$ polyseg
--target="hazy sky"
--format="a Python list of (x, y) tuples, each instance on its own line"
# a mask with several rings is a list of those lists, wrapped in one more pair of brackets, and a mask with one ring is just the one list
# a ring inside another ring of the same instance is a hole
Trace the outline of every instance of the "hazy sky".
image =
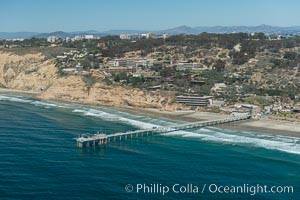
[(157, 30), (171, 28), (182, 25), (193, 26), (210, 26), (221, 25), (225, 26), (240, 25), (256, 25), (265, 24), (279, 26), (285, 26), (300, 25), (300, 0), (194, 0), (0, 0), (0, 32), (21, 31), (27, 31), (48, 32), (60, 30), (64, 31), (95, 30), (101, 31), (113, 29)]

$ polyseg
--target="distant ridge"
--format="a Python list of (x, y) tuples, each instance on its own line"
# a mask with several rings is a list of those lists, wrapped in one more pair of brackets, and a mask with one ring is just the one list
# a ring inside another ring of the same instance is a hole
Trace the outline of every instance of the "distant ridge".
[(196, 29), (188, 26), (181, 26), (177, 27), (174, 27), (176, 28), (169, 29), (158, 31), (154, 32), (156, 33), (161, 34), (167, 33), (165, 34), (176, 34), (174, 35), (183, 34), (198, 34), (200, 33), (199, 30)]
[(153, 31), (137, 30), (111, 30), (107, 31), (101, 32), (106, 35), (112, 35), (127, 34), (137, 34), (149, 32), (153, 32)]
[(55, 36), (61, 38), (72, 37), (73, 35), (73, 34), (61, 31), (55, 31), (57, 32), (46, 33), (42, 33), (34, 36), (34, 37), (39, 38), (46, 38), (50, 36)]
[(0, 32), (0, 39), (27, 38), (35, 37), (40, 38), (45, 38), (51, 36), (56, 36), (61, 38), (70, 37), (75, 35), (86, 34), (91, 34), (97, 36), (115, 35), (124, 34), (134, 34), (145, 33), (150, 32), (158, 34), (171, 34), (175, 35), (182, 34), (189, 34), (193, 35), (203, 33), (201, 32), (214, 33), (231, 33), (244, 32), (248, 33), (255, 32), (261, 32), (269, 34), (275, 34), (273, 33), (282, 34), (300, 34), (300, 26), (281, 27), (266, 25), (263, 24), (258, 26), (213, 26), (209, 27), (199, 26), (195, 27), (183, 26), (162, 30), (155, 30), (151, 31), (143, 30), (112, 30), (100, 32), (96, 30), (80, 31), (69, 32), (59, 31), (48, 33), (26, 32)]
[(221, 26), (205, 27), (201, 27), (201, 26), (193, 28), (196, 29), (200, 32), (219, 33), (225, 33), (244, 32), (249, 33), (254, 32), (273, 33), (300, 33), (300, 26), (284, 27), (280, 27), (267, 25), (261, 24), (263, 25), (255, 26)]

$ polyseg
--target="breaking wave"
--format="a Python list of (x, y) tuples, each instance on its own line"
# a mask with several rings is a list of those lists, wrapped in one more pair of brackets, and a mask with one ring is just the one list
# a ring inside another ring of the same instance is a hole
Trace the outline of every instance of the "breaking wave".
[[(163, 136), (170, 137), (175, 137), (190, 138), (194, 140), (214, 142), (218, 143), (235, 145), (246, 146), (250, 146), (282, 151), (287, 153), (300, 154), (300, 139), (298, 138), (282, 136), (276, 136), (266, 135), (249, 132), (226, 130), (215, 128), (203, 128), (191, 131), (177, 131), (163, 134)], [(113, 109), (103, 108), (96, 109), (86, 106), (68, 104), (52, 103), (36, 100), (32, 100), (17, 96), (0, 95), (0, 100), (31, 104), (37, 106), (48, 108), (68, 108), (72, 110), (72, 112), (81, 114), (85, 116), (95, 117), (105, 121), (111, 121), (125, 123), (141, 129), (148, 129), (154, 127), (173, 125), (177, 124), (179, 122), (169, 121), (166, 119), (156, 118), (139, 115), (130, 114), (125, 112), (118, 111)]]
[[(300, 154), (300, 140), (299, 138), (280, 136), (276, 136), (266, 135), (249, 132), (236, 131), (219, 129), (215, 128), (214, 129), (208, 128), (202, 128), (197, 130), (189, 131), (179, 131), (161, 134), (164, 136), (174, 136), (186, 138), (191, 138), (197, 140), (215, 142), (225, 144), (231, 144), (245, 146), (250, 146), (259, 147), (267, 149), (277, 150), (282, 151), (289, 153)], [(82, 113), (86, 116), (90, 116), (100, 118), (107, 121), (114, 121), (123, 122), (142, 129), (146, 129), (154, 127), (164, 126), (171, 125), (175, 125), (175, 122), (170, 122), (162, 120), (163, 119), (149, 121), (152, 119), (150, 117), (146, 117), (131, 115), (127, 113), (118, 112), (114, 111), (115, 114), (94, 109), (82, 110), (76, 109), (72, 111), (75, 112)]]
[(180, 131), (162, 134), (168, 136), (180, 136), (186, 138), (192, 138), (196, 140), (215, 142), (225, 144), (229, 144), (245, 146), (261, 147), (266, 149), (277, 150), (289, 153), (300, 154), (300, 139), (298, 138), (282, 136), (275, 136), (260, 134), (249, 132), (223, 130), (223, 129), (216, 130), (212, 130), (204, 128), (202, 128), (192, 132)]
[(30, 103), (36, 106), (40, 106), (48, 108), (51, 107), (57, 107), (59, 106), (53, 103), (49, 103), (38, 101), (34, 101)]
[(18, 96), (12, 96), (0, 95), (0, 100), (9, 101), (16, 102), (25, 103), (29, 103), (33, 101), (27, 99), (16, 97)]
[(22, 103), (28, 103), (37, 106), (46, 108), (57, 107), (67, 107), (66, 105), (57, 103), (52, 103), (43, 101), (27, 99), (23, 97), (19, 96), (2, 95), (0, 95), (0, 100), (15, 102)]
[(90, 116), (99, 118), (103, 120), (108, 121), (123, 122), (129, 124), (138, 128), (144, 129), (148, 129), (153, 127), (154, 126), (160, 126), (155, 124), (141, 121), (139, 120), (123, 117), (122, 115), (118, 115), (102, 111), (94, 109), (80, 110), (82, 109), (76, 109), (72, 112), (82, 113), (86, 116)]

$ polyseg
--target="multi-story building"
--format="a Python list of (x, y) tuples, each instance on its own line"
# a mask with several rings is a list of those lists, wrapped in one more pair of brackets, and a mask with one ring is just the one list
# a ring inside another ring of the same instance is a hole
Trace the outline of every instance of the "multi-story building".
[(94, 39), (94, 36), (92, 35), (84, 35), (84, 39), (89, 39), (87, 40), (91, 39)]
[(135, 68), (141, 66), (149, 67), (153, 66), (153, 61), (152, 59), (136, 58), (116, 58), (118, 59), (114, 59), (108, 62), (108, 67), (133, 67)]
[(190, 106), (207, 106), (212, 104), (212, 96), (202, 96), (186, 95), (182, 95), (180, 96), (176, 96), (176, 101), (183, 104)]
[(142, 38), (141, 37), (141, 35), (139, 34), (120, 34), (119, 38), (120, 36), (120, 39), (134, 40)]
[(105, 71), (105, 72), (110, 73), (119, 73), (121, 72), (132, 73), (136, 72), (136, 68), (128, 67), (108, 67), (110, 68), (106, 68)]
[(56, 36), (50, 36), (47, 38), (47, 42), (52, 43), (54, 43), (60, 39)]
[(216, 95), (220, 95), (224, 93), (225, 91), (226, 93), (227, 85), (224, 83), (215, 83), (213, 87), (211, 89), (211, 94)]
[(145, 38), (146, 39), (152, 38), (153, 39), (159, 38), (160, 37), (155, 34), (151, 33), (144, 33), (142, 34), (120, 34), (120, 39), (134, 40), (139, 39)]
[(119, 38), (120, 36), (120, 39), (124, 40), (122, 39), (129, 39), (129, 35), (127, 34), (120, 34)]
[(192, 62), (194, 63), (184, 62), (180, 62), (176, 64), (178, 65), (176, 66), (178, 70), (194, 69), (198, 69), (200, 68), (200, 64), (198, 63), (196, 63)]
[(127, 65), (126, 60), (127, 59), (114, 59), (108, 62), (108, 64), (109, 67), (126, 67), (126, 63)]

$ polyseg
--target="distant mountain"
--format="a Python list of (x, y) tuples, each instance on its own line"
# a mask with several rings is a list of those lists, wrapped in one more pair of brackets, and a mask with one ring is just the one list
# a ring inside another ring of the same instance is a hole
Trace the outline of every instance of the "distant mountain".
[(144, 33), (150, 32), (158, 34), (170, 34), (174, 35), (183, 34), (189, 34), (194, 35), (199, 34), (203, 32), (214, 33), (231, 33), (244, 32), (248, 33), (257, 32), (261, 32), (270, 34), (274, 33), (285, 34), (300, 34), (300, 26), (284, 27), (279, 27), (267, 25), (262, 24), (264, 25), (254, 26), (220, 26), (204, 27), (200, 26), (194, 27), (185, 26), (181, 26), (169, 29), (156, 31), (152, 31), (132, 30), (114, 30), (102, 32), (105, 35), (133, 34)]
[(169, 29), (159, 31), (155, 31), (155, 33), (160, 34), (172, 34), (176, 35), (181, 34), (199, 34), (199, 31), (198, 30), (188, 26), (181, 26), (177, 27)]
[(300, 33), (300, 26), (286, 27), (279, 27), (267, 25), (262, 24), (264, 25), (254, 26), (218, 26), (208, 27), (204, 27), (198, 26), (200, 27), (195, 27), (199, 32), (218, 33), (227, 33), (244, 32), (249, 33), (253, 32), (257, 32), (270, 33), (268, 34), (275, 33)]
[(89, 34), (94, 34), (92, 35), (96, 34), (100, 34), (102, 33), (96, 30), (88, 30), (86, 31), (79, 31), (69, 32), (69, 33), (74, 35)]
[(109, 35), (113, 35), (128, 34), (137, 34), (146, 33), (150, 31), (138, 30), (108, 30), (110, 31), (106, 31), (102, 32), (102, 34)]
[(43, 33), (35, 35), (34, 36), (34, 37), (39, 38), (46, 38), (50, 36), (55, 36), (61, 38), (72, 37), (73, 35), (73, 34), (61, 31), (57, 31), (55, 32), (47, 33)]
[(198, 27), (181, 26), (169, 29), (163, 30), (154, 31), (138, 30), (112, 30), (101, 32), (95, 30), (81, 31), (67, 32), (59, 31), (48, 33), (26, 32), (0, 32), (0, 39), (9, 39), (22, 38), (26, 39), (31, 37), (46, 38), (50, 36), (56, 36), (62, 38), (71, 37), (75, 35), (88, 35), (103, 36), (110, 35), (131, 34), (135, 34), (146, 33), (150, 32), (158, 34), (170, 34), (174, 35), (183, 34), (189, 34), (193, 35), (203, 33), (201, 32), (216, 33), (231, 33), (244, 32), (248, 33), (257, 32), (261, 32), (270, 34), (274, 33), (283, 34), (300, 34), (300, 26), (282, 27), (273, 26), (267, 25), (260, 25), (258, 26), (216, 26), (208, 27), (196, 26)]
[(109, 35), (103, 32), (101, 32), (94, 30), (88, 30), (86, 31), (79, 31), (69, 32), (70, 34), (75, 35), (89, 35), (100, 36), (104, 36)]

